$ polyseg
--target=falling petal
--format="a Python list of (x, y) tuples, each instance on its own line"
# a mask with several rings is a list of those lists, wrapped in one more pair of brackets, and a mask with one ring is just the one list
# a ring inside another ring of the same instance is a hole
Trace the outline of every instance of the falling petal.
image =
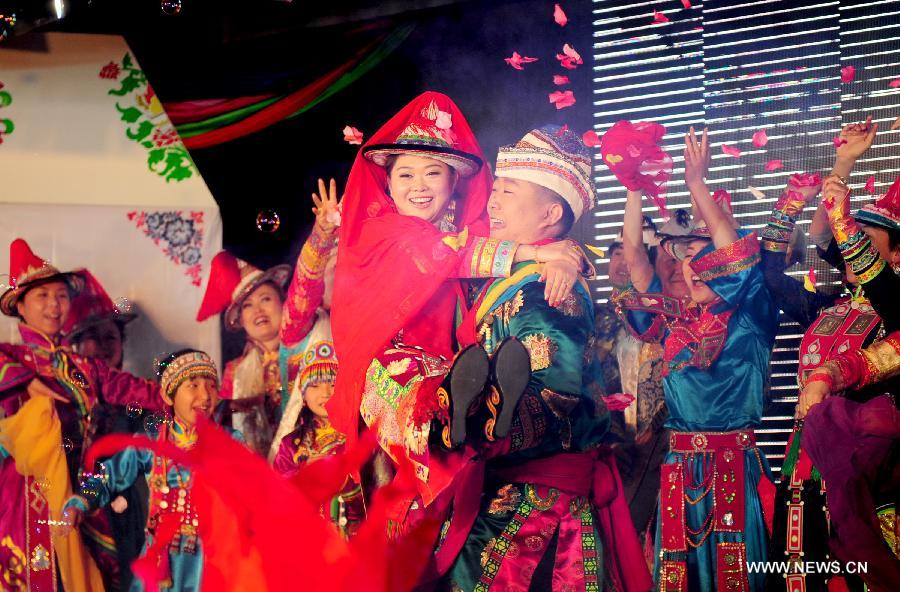
[(635, 396), (627, 393), (616, 393), (606, 396), (601, 396), (609, 411), (622, 411), (629, 407), (635, 400)]
[(730, 210), (731, 198), (730, 194), (727, 190), (721, 189), (717, 189), (712, 196), (715, 203), (720, 204), (726, 204)]
[(891, 130), (895, 130), (900, 129), (900, 117), (899, 117), (895, 119), (890, 128)]
[(868, 177), (865, 185), (865, 189), (868, 193), (873, 194), (875, 193), (875, 179), (874, 175)]
[(556, 54), (556, 58), (560, 61), (562, 67), (569, 69), (574, 69), (579, 65), (583, 64), (583, 61), (580, 55), (573, 47), (566, 43), (563, 47), (563, 54)]
[(814, 293), (816, 292), (816, 276), (814, 268), (810, 268), (808, 272), (804, 278), (804, 288), (808, 291)]
[(559, 26), (563, 27), (567, 24), (568, 20), (567, 16), (559, 4), (555, 4), (554, 9), (554, 20)]
[(723, 153), (730, 156), (735, 157), (741, 157), (741, 150), (735, 147), (723, 144), (721, 147)]
[(833, 138), (833, 144), (835, 148), (839, 148), (842, 145), (847, 143), (847, 140), (844, 139), (837, 136)]
[(576, 100), (573, 91), (569, 90), (564, 91), (555, 91), (549, 94), (549, 101), (556, 106), (557, 110), (565, 108), (575, 104)]
[(605, 258), (606, 254), (605, 250), (599, 247), (588, 244), (585, 244), (585, 248), (592, 253), (601, 258)]
[(689, 9), (691, 8), (691, 4), (690, 0), (681, 0), (684, 9)]
[(520, 70), (524, 70), (522, 64), (535, 62), (538, 61), (538, 58), (523, 56), (514, 51), (510, 58), (504, 58), (505, 62), (515, 69)]
[(783, 167), (783, 164), (781, 160), (774, 159), (767, 162), (765, 166), (765, 171), (774, 171)]
[(562, 85), (569, 84), (570, 80), (568, 76), (560, 75), (553, 75), (553, 81), (555, 85)]
[(900, 78), (892, 80), (889, 84), (889, 88), (900, 88)]
[(363, 141), (363, 133), (354, 127), (346, 126), (342, 131), (344, 135), (344, 140), (352, 145), (361, 145)]
[(754, 133), (752, 139), (752, 144), (756, 147), (763, 147), (767, 144), (768, 140), (765, 128)]
[(662, 13), (655, 10), (653, 11), (654, 19), (652, 23), (657, 24), (669, 22), (669, 19)]
[(856, 71), (854, 66), (850, 65), (840, 69), (841, 79), (842, 83), (850, 83), (855, 79), (855, 75)]
[(555, 134), (557, 137), (561, 137), (565, 135), (568, 130), (569, 129), (567, 124), (563, 124), (557, 131)]
[(764, 199), (766, 196), (764, 192), (752, 186), (748, 186), (748, 191), (757, 199)]
[(582, 135), (582, 139), (586, 147), (594, 147), (599, 146), (601, 142), (599, 137), (594, 130), (588, 130)]

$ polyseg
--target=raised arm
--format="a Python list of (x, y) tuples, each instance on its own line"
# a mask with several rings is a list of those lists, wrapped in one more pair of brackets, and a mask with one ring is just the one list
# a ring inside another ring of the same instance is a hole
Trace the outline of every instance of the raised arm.
[(281, 342), (287, 345), (293, 345), (301, 341), (311, 330), (315, 321), (317, 308), (322, 304), (325, 287), (324, 277), (327, 264), (337, 243), (337, 230), (339, 225), (340, 213), (335, 180), (331, 178), (327, 192), (323, 179), (319, 179), (319, 194), (313, 193), (312, 198), (314, 205), (315, 222), (311, 233), (302, 247), (284, 304), (281, 329)]
[(647, 291), (653, 279), (654, 271), (649, 259), (643, 240), (642, 194), (638, 191), (627, 190), (623, 224), (623, 252), (626, 263), (629, 267), (632, 284), (637, 291), (642, 292)]
[(706, 223), (710, 231), (712, 240), (717, 249), (733, 243), (738, 239), (733, 219), (721, 208), (713, 200), (705, 181), (710, 159), (707, 129), (704, 129), (699, 140), (696, 135), (693, 126), (685, 137), (685, 181), (692, 197), (692, 201), (698, 214)]

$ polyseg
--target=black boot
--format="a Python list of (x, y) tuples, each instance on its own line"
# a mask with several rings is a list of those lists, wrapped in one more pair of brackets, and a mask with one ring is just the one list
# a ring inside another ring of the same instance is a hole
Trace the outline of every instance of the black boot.
[(439, 405), (447, 414), (447, 421), (441, 426), (441, 443), (448, 449), (456, 448), (466, 440), (466, 422), (469, 410), (473, 403), (483, 392), (489, 376), (489, 362), (486, 352), (479, 345), (471, 345), (457, 354), (450, 371), (438, 391)]
[[(491, 387), (487, 403), (489, 412), (494, 415), (492, 408), (499, 398), (499, 413), (491, 426), (491, 418), (486, 425), (485, 434), (490, 440), (507, 436), (519, 401), (527, 388), (531, 375), (530, 356), (526, 348), (518, 339), (511, 337), (502, 342), (491, 360)], [(492, 430), (487, 429), (492, 426)]]

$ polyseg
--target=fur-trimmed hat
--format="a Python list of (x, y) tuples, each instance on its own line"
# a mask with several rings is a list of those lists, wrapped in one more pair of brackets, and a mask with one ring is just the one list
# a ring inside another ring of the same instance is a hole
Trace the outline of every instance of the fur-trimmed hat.
[(872, 225), (895, 231), (900, 230), (900, 177), (897, 178), (887, 192), (873, 203), (863, 206), (855, 215), (856, 220), (865, 224)]

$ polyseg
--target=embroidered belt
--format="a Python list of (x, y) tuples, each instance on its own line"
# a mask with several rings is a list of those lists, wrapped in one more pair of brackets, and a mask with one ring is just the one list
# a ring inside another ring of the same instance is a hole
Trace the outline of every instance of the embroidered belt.
[(744, 450), (756, 448), (755, 436), (752, 431), (734, 431), (732, 432), (674, 432), (670, 434), (669, 445), (671, 452), (682, 453), (714, 452), (725, 449), (735, 449)]

